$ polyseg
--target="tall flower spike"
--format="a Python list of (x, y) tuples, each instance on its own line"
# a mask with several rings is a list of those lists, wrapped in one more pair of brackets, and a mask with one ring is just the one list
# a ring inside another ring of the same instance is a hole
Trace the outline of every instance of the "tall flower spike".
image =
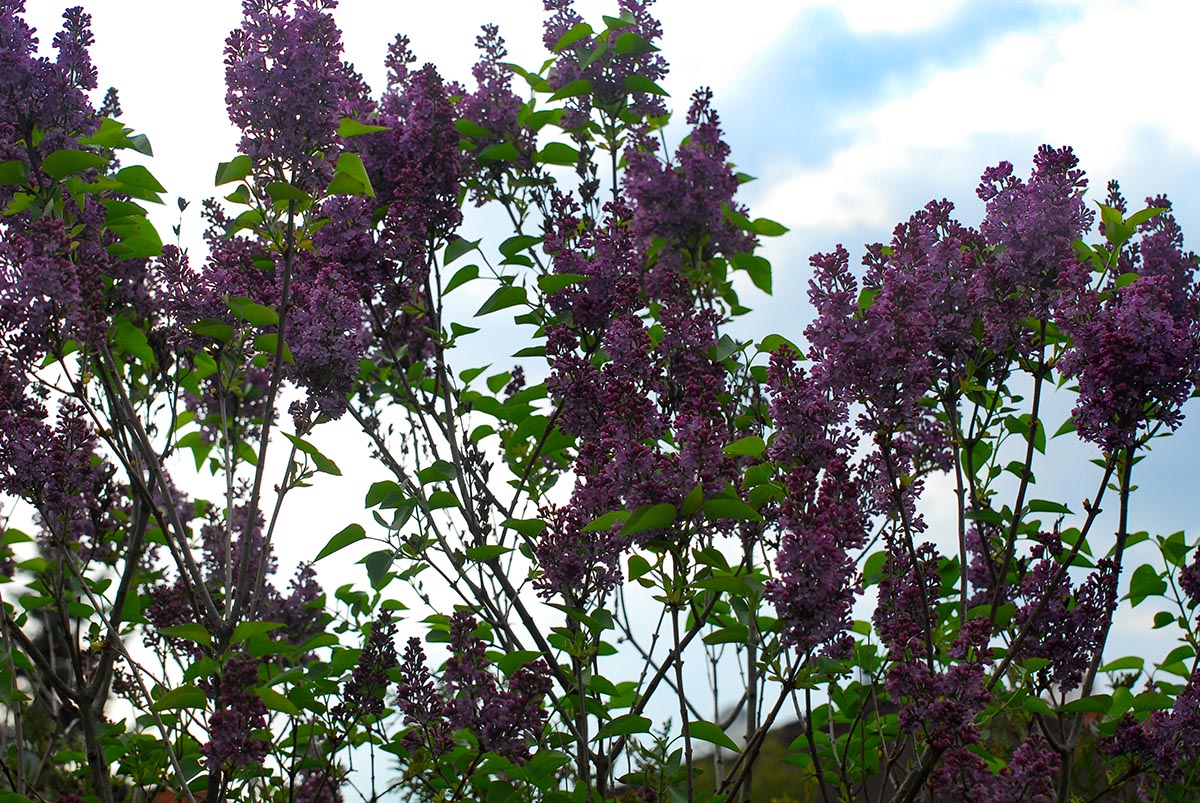
[(309, 191), (321, 190), (332, 173), (332, 164), (338, 144), (337, 131), (340, 117), (353, 116), (363, 108), (366, 90), (361, 78), (342, 59), (341, 34), (329, 12), (337, 5), (336, 0), (244, 0), (242, 24), (226, 40), (226, 101), (230, 119), (242, 132), (240, 150), (257, 164), (281, 171), (277, 176)]

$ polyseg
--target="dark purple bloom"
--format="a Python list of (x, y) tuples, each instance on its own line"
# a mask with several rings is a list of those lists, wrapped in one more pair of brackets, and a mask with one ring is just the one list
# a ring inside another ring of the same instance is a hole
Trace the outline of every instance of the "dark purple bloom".
[(334, 0), (248, 0), (243, 3), (243, 23), (225, 41), (227, 102), (230, 119), (242, 132), (240, 150), (265, 172), (310, 192), (321, 191), (331, 175), (339, 144), (337, 134), (339, 118), (355, 115), (364, 104), (365, 86), (349, 64), (342, 61), (341, 35), (329, 11), (338, 5)]
[(1098, 650), (1102, 649), (1109, 622), (1116, 608), (1119, 567), (1108, 559), (1098, 560), (1096, 568), (1076, 590), (1053, 556), (1062, 552), (1061, 544), (1053, 534), (1042, 534), (1043, 543), (1034, 548), (1034, 564), (1022, 582), (1015, 621), (1018, 626), (1030, 628), (1022, 650), (1026, 656), (1049, 659), (1049, 665), (1037, 673), (1042, 686), (1053, 686), (1066, 693), (1077, 688)]
[(341, 791), (341, 783), (333, 778), (330, 772), (323, 770), (306, 769), (302, 771), (292, 799), (293, 803), (340, 803), (343, 799)]
[[(566, 104), (568, 111), (561, 124), (570, 131), (583, 128), (590, 120), (593, 108), (615, 117), (627, 108), (641, 118), (662, 117), (667, 111), (659, 95), (639, 90), (631, 91), (626, 84), (626, 79), (637, 76), (657, 82), (667, 74), (667, 64), (654, 45), (662, 36), (661, 24), (648, 12), (653, 0), (618, 0), (620, 16), (628, 24), (583, 37), (560, 51), (548, 79), (551, 89), (556, 91), (575, 81), (584, 80), (590, 82), (590, 92), (568, 98)], [(573, 0), (544, 0), (545, 11), (552, 12), (545, 24), (543, 41), (548, 49), (554, 50), (564, 35), (583, 20), (575, 10)], [(622, 34), (631, 34), (651, 47), (619, 47), (617, 43)]]
[(314, 276), (295, 285), (294, 305), (289, 311), (287, 341), (295, 360), (294, 371), (298, 384), (306, 389), (322, 414), (336, 420), (343, 414), (369, 340), (362, 307), (345, 273), (337, 263), (326, 263)]
[(255, 731), (266, 727), (267, 706), (252, 690), (258, 683), (258, 659), (245, 654), (238, 654), (229, 659), (218, 677), (212, 680), (214, 712), (209, 722), (210, 739), (201, 749), (211, 768), (227, 764), (237, 769), (261, 763), (268, 751), (269, 743), (255, 735)]
[[(1081, 264), (1063, 274), (1059, 314), (1060, 326), (1073, 339), (1060, 364), (1063, 373), (1078, 380), (1079, 396), (1073, 415), (1079, 435), (1111, 452), (1135, 445), (1145, 429), (1158, 422), (1174, 430), (1183, 421), (1182, 405), (1189, 397), (1200, 374), (1200, 292), (1196, 280), (1196, 256), (1182, 251), (1182, 236), (1172, 216), (1164, 212), (1146, 226), (1135, 259), (1127, 268), (1138, 278), (1119, 287), (1114, 276), (1099, 292), (1089, 287), (1090, 271)], [(1169, 210), (1169, 202), (1161, 198), (1147, 200)]]
[(343, 701), (333, 710), (336, 716), (352, 718), (367, 717), (377, 718), (382, 716), (390, 682), (389, 675), (392, 669), (399, 665), (394, 640), (397, 629), (390, 612), (385, 610), (374, 621), (352, 674), (343, 691)]

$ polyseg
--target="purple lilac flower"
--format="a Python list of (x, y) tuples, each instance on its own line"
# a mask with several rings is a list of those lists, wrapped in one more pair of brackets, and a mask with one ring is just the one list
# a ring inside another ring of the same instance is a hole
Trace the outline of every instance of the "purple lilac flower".
[(346, 398), (351, 391), (369, 341), (362, 308), (354, 294), (346, 292), (351, 283), (338, 263), (326, 263), (316, 275), (295, 285), (294, 305), (289, 312), (287, 341), (295, 360), (294, 370), (298, 384), (305, 388), (321, 412), (333, 420), (339, 418), (346, 410)]
[(258, 683), (258, 659), (245, 654), (238, 654), (228, 660), (219, 676), (212, 681), (214, 712), (209, 722), (210, 740), (200, 749), (211, 768), (228, 764), (235, 768), (243, 768), (262, 762), (268, 750), (268, 742), (254, 735), (255, 731), (266, 727), (267, 706), (252, 690)]
[(640, 274), (642, 262), (629, 226), (632, 210), (622, 201), (611, 202), (604, 207), (605, 216), (601, 224), (585, 225), (578, 202), (569, 195), (554, 191), (551, 197), (551, 214), (544, 225), (543, 249), (550, 258), (555, 273), (583, 276), (586, 280), (558, 291), (548, 298), (550, 310), (584, 333), (601, 333), (614, 317), (631, 313), (639, 304)]
[(868, 524), (857, 484), (849, 478), (849, 468), (842, 463), (826, 466), (819, 494), (812, 498), (803, 473), (787, 484), (788, 493), (780, 510), (779, 525), (784, 532), (776, 560), (778, 576), (768, 582), (764, 597), (774, 604), (784, 630), (783, 641), (805, 654), (831, 642), (849, 627), (851, 608), (861, 586), (852, 552), (863, 545)]
[(476, 621), (467, 611), (457, 611), (450, 619), (450, 655), (444, 667), (445, 712), (450, 727), (456, 730), (468, 729), (476, 735), (482, 750), (498, 753), (516, 764), (524, 764), (529, 758), (528, 742), (539, 737), (547, 717), (541, 703), (550, 689), (547, 666), (540, 660), (517, 670), (509, 677), (509, 689), (500, 690), (495, 677), (491, 674), (484, 641), (475, 635)]
[(491, 669), (484, 640), (475, 635), (477, 622), (467, 611), (456, 611), (450, 618), (450, 656), (443, 667), (443, 688), (438, 690), (429, 674), (419, 640), (411, 638), (400, 666), (401, 681), (398, 705), (410, 727), (403, 740), (409, 750), (428, 749), (436, 755), (451, 749), (451, 731), (466, 730), (474, 735), (481, 750), (496, 753), (519, 765), (530, 758), (529, 743), (539, 739), (546, 720), (543, 702), (551, 687), (548, 667), (540, 660), (519, 668), (510, 675), (507, 688), (501, 689)]
[(443, 698), (428, 668), (424, 651), (418, 638), (412, 636), (406, 645), (400, 664), (400, 681), (396, 700), (398, 709), (402, 712), (405, 725), (409, 728), (401, 740), (410, 751), (426, 749), (436, 756), (449, 751), (454, 744), (444, 712)]
[(310, 192), (320, 191), (331, 176), (338, 147), (337, 131), (339, 118), (356, 115), (367, 92), (362, 80), (342, 58), (341, 34), (329, 12), (338, 4), (332, 0), (244, 0), (242, 24), (225, 41), (227, 100), (230, 121), (243, 132), (239, 150), (280, 178)]
[[(38, 38), (23, 17), (25, 0), (4, 0), (0, 5), (0, 161), (16, 160), (35, 170), (38, 165), (30, 163), (31, 152), (39, 165), (41, 157), (68, 146), (76, 136), (91, 134), (98, 122), (86, 92), (96, 87), (96, 76), (88, 50), (94, 39), (90, 29), (90, 16), (77, 6), (64, 12), (64, 28), (54, 36), (53, 44), (59, 51), (55, 61), (37, 54)], [(13, 186), (0, 187), (0, 203), (7, 205), (15, 191)], [(21, 142), (29, 143), (35, 130), (42, 132), (41, 142), (31, 148)]]
[(293, 803), (342, 803), (341, 782), (334, 779), (327, 770), (305, 769), (301, 773), (292, 798)]
[(1058, 293), (1058, 276), (1062, 269), (1077, 262), (1072, 245), (1092, 226), (1094, 215), (1082, 198), (1088, 183), (1071, 149), (1043, 145), (1034, 157), (1034, 168), (1027, 183), (1014, 176), (1012, 163), (1004, 162), (984, 172), (977, 193), (988, 207), (980, 231), (992, 253), (972, 279), (972, 296), (984, 308), (984, 344), (995, 353), (1005, 352), (1010, 344), (1025, 352), (1032, 344), (1030, 332), (1024, 326), (1026, 319), (1047, 320)]
[[(1133, 283), (1118, 287), (1114, 276), (1100, 292), (1089, 287), (1090, 272), (1083, 264), (1063, 273), (1059, 316), (1060, 326), (1073, 339), (1059, 366), (1064, 375), (1078, 380), (1079, 397), (1072, 415), (1079, 435), (1110, 452), (1136, 445), (1143, 429), (1156, 422), (1175, 430), (1183, 420), (1182, 406), (1191, 394), (1200, 371), (1200, 292), (1196, 280), (1196, 256), (1182, 252), (1182, 236), (1172, 216), (1164, 212), (1144, 228), (1140, 248), (1129, 270), (1139, 276)], [(1169, 210), (1169, 202), (1161, 198), (1146, 200)]]
[(392, 619), (391, 612), (385, 610), (374, 621), (351, 677), (344, 686), (343, 701), (334, 708), (335, 716), (355, 719), (361, 717), (378, 718), (383, 715), (385, 701), (390, 683), (389, 672), (399, 664), (394, 641), (397, 627)]
[(719, 254), (728, 258), (751, 251), (755, 244), (754, 238), (741, 230), (726, 214), (727, 209), (744, 215), (746, 209), (734, 202), (739, 180), (728, 162), (730, 147), (723, 141), (717, 114), (711, 105), (712, 90), (702, 89), (694, 92), (687, 120), (692, 129), (684, 144), (677, 149), (673, 161), (664, 164), (658, 154), (658, 142), (649, 130), (624, 152), (627, 165), (622, 180), (627, 194), (634, 203), (633, 231), (642, 249), (648, 249), (656, 237), (669, 244), (657, 256), (656, 265), (647, 279), (652, 295), (661, 295), (662, 274), (676, 274), (693, 264)]
[[(556, 91), (574, 81), (587, 80), (592, 85), (589, 93), (568, 98), (561, 123), (567, 130), (578, 130), (587, 125), (594, 107), (612, 116), (625, 111), (627, 102), (631, 112), (641, 118), (662, 117), (666, 112), (665, 104), (657, 94), (628, 90), (626, 78), (639, 76), (658, 83), (667, 74), (667, 63), (654, 47), (647, 52), (644, 48), (618, 48), (617, 43), (622, 34), (633, 34), (652, 46), (663, 36), (660, 24), (648, 11), (653, 0), (618, 0), (620, 16), (629, 21), (628, 25), (607, 30), (597, 35), (588, 35), (560, 51), (548, 79), (551, 89)], [(567, 32), (583, 20), (575, 10), (573, 0), (544, 0), (544, 9), (551, 13), (544, 26), (543, 43), (552, 51)], [(597, 57), (592, 54), (600, 45), (605, 48)]]
[(534, 548), (541, 574), (533, 581), (539, 595), (547, 598), (561, 594), (570, 604), (608, 593), (621, 582), (620, 556), (626, 547), (626, 541), (614, 530), (585, 531), (583, 528), (587, 523), (578, 504), (562, 507), (545, 507), (539, 510), (539, 518), (547, 525)]
[(1179, 693), (1171, 710), (1156, 711), (1143, 721), (1139, 721), (1132, 715), (1126, 715), (1121, 721), (1115, 733), (1102, 741), (1101, 748), (1108, 756), (1126, 755), (1146, 768), (1154, 770), (1165, 784), (1174, 784), (1183, 780), (1188, 769), (1200, 759), (1200, 675), (1194, 674)]
[[(478, 207), (497, 196), (486, 188), (510, 169), (525, 171), (532, 167), (532, 157), (536, 144), (534, 131), (520, 122), (522, 100), (512, 91), (512, 70), (505, 63), (508, 53), (497, 26), (485, 25), (475, 45), (482, 53), (472, 70), (478, 88), (459, 102), (458, 107), (462, 119), (479, 128), (483, 133), (472, 131), (469, 135), (475, 149), (464, 155), (465, 171), (475, 174), (476, 181), (471, 188), (471, 196)], [(515, 159), (502, 159), (481, 163), (477, 156), (489, 148), (503, 144), (511, 144), (517, 155)]]
[(1024, 644), (1023, 655), (1048, 659), (1050, 664), (1037, 673), (1042, 686), (1055, 686), (1065, 693), (1077, 689), (1096, 652), (1102, 649), (1108, 623), (1116, 608), (1119, 567), (1109, 559), (1098, 560), (1097, 567), (1077, 589), (1073, 589), (1070, 581), (1054, 557), (1062, 552), (1061, 543), (1055, 535), (1043, 533), (1033, 553), (1034, 563), (1022, 582), (1015, 622), (1018, 627), (1030, 629)]

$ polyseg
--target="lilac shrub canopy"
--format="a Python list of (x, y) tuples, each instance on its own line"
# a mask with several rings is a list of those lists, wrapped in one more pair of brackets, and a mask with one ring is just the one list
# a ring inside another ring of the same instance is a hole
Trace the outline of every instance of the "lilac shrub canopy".
[[(969, 226), (946, 199), (928, 202), (854, 263), (843, 245), (812, 256), (806, 286), (816, 317), (804, 330), (745, 340), (741, 288), (772, 292), (763, 243), (787, 229), (750, 213), (711, 89), (697, 89), (672, 128), (661, 28), (648, 1), (619, 0), (613, 16), (586, 22), (570, 0), (546, 0), (546, 63), (532, 71), (512, 63), (499, 28), (484, 25), (467, 83), (443, 75), (398, 34), (387, 54), (388, 83), (377, 97), (345, 58), (333, 0), (249, 0), (225, 47), (228, 116), (242, 135), (203, 209), (205, 254), (163, 244), (145, 211), (167, 191), (143, 165), (122, 166), (124, 150), (150, 156), (149, 141), (124, 122), (115, 90), (96, 108), (90, 16), (72, 8), (43, 56), (18, 0), (0, 2), (0, 490), (32, 524), (0, 518), (0, 706), (4, 712), (0, 789), (13, 801), (320, 801), (395, 799), (516, 801), (821, 799), (825, 801), (1194, 800), (1199, 786), (1200, 554), (1195, 536), (1140, 531), (1137, 488), (1160, 440), (1181, 428), (1200, 373), (1198, 268), (1165, 196), (1132, 211), (1114, 181), (1099, 204), (1071, 147), (1040, 147), (1027, 178), (1009, 161), (982, 171), (983, 220)], [(321, 451), (334, 422), (361, 435), (373, 476), (361, 516), (327, 480), (342, 469)], [(1154, 628), (1179, 640), (1166, 656), (1114, 656), (1113, 628), (1145, 603)], [(514, 326), (528, 339), (509, 368), (465, 364), (465, 339)], [(282, 515), (296, 493), (323, 493), (345, 526), (332, 536)], [(1079, 504), (1054, 485), (1067, 439), (1084, 450), (1095, 491)], [(513, 226), (504, 240), (471, 239), (464, 203), (496, 208)], [(335, 589), (314, 563), (358, 549), (365, 572)], [(326, 544), (293, 570), (276, 557), (281, 537)], [(467, 285), (484, 300), (470, 321), (454, 318)], [(791, 716), (798, 736), (773, 751)]]

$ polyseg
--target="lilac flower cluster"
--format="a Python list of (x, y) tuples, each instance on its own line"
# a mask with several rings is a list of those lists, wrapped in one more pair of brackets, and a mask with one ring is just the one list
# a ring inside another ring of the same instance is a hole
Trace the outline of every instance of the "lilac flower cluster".
[(1002, 353), (1012, 346), (1025, 353), (1034, 343), (1025, 325), (1026, 320), (1048, 321), (1059, 292), (1058, 278), (1061, 271), (1077, 262), (1072, 245), (1089, 230), (1095, 217), (1082, 196), (1088, 183), (1072, 150), (1043, 145), (1034, 156), (1034, 168), (1027, 183), (1014, 176), (1012, 163), (1004, 162), (984, 172), (976, 194), (988, 205), (980, 231), (990, 251), (974, 281), (973, 293), (981, 304), (985, 344), (992, 352)]
[[(657, 94), (630, 86), (629, 79), (647, 79), (653, 82), (661, 81), (667, 71), (667, 64), (654, 45), (662, 36), (661, 24), (648, 12), (653, 0), (618, 0), (620, 17), (626, 24), (580, 38), (559, 53), (548, 79), (551, 90), (557, 91), (576, 81), (584, 80), (590, 82), (590, 92), (566, 99), (567, 112), (560, 123), (568, 130), (581, 131), (589, 121), (593, 107), (612, 117), (620, 115), (627, 107), (637, 116), (643, 118), (662, 117), (666, 112), (665, 104)], [(574, 10), (574, 0), (544, 0), (545, 10), (551, 13), (544, 26), (543, 43), (553, 51), (566, 34), (584, 19)], [(618, 42), (624, 34), (631, 34), (647, 45), (623, 46)]]
[(971, 747), (980, 737), (974, 720), (992, 698), (985, 686), (984, 666), (988, 663), (987, 646), (991, 633), (989, 620), (981, 618), (960, 623), (957, 637), (944, 656), (936, 654), (937, 644), (933, 630), (938, 622), (936, 608), (941, 580), (938, 572), (939, 556), (932, 544), (925, 543), (915, 549), (917, 559), (915, 563), (907, 557), (904, 549), (889, 547), (889, 556), (883, 568), (884, 577), (879, 586), (879, 602), (874, 615), (874, 624), (882, 642), (888, 649), (889, 666), (885, 685), (890, 695), (903, 701), (899, 716), (900, 727), (910, 732), (921, 732), (930, 745), (945, 749)]
[(1145, 768), (1153, 770), (1165, 784), (1174, 784), (1183, 780), (1185, 772), (1200, 759), (1200, 675), (1194, 674), (1179, 693), (1171, 710), (1154, 711), (1148, 718), (1140, 722), (1131, 715), (1127, 715), (1121, 722), (1116, 732), (1102, 743), (1101, 747), (1109, 755), (1126, 755), (1139, 762)]
[[(532, 157), (536, 146), (535, 133), (521, 122), (521, 99), (512, 91), (512, 71), (505, 63), (508, 53), (497, 26), (485, 25), (475, 44), (482, 54), (472, 69), (477, 88), (457, 104), (461, 118), (476, 127), (478, 131), (469, 129), (473, 148), (465, 157), (465, 170), (475, 174), (477, 182), (472, 185), (471, 193), (476, 205), (481, 205), (496, 195), (484, 189), (509, 169), (527, 171), (533, 166)], [(476, 156), (492, 146), (511, 144), (517, 153), (516, 159), (501, 159), (482, 164)]]
[(334, 708), (335, 717), (357, 719), (361, 717), (376, 718), (383, 716), (386, 695), (390, 683), (389, 672), (399, 665), (394, 640), (397, 628), (389, 611), (384, 610), (374, 621), (351, 677), (344, 686), (342, 702)]
[(410, 640), (401, 665), (401, 687), (398, 704), (410, 729), (405, 736), (405, 744), (411, 749), (426, 749), (436, 754), (450, 749), (453, 732), (467, 730), (473, 735), (482, 751), (496, 753), (520, 766), (530, 759), (529, 743), (539, 741), (547, 717), (542, 703), (551, 686), (548, 669), (541, 659), (516, 670), (508, 677), (508, 689), (502, 689), (492, 673), (485, 642), (476, 635), (477, 622), (467, 611), (457, 611), (450, 620), (450, 655), (443, 668), (443, 688), (437, 690), (426, 666), (425, 657), (418, 640)]
[[(54, 37), (53, 44), (58, 50), (56, 61), (38, 55), (36, 31), (24, 20), (25, 0), (4, 0), (0, 5), (0, 161), (16, 160), (37, 171), (40, 164), (30, 164), (31, 153), (36, 159), (68, 146), (73, 136), (90, 134), (96, 126), (94, 111), (86, 94), (98, 84), (88, 50), (94, 39), (90, 27), (91, 17), (77, 6), (63, 13), (64, 26)], [(6, 205), (12, 198), (13, 186), (0, 187), (0, 203)], [(43, 134), (39, 144), (31, 145), (35, 129)]]
[[(1110, 275), (1106, 286), (1099, 290), (1090, 287), (1090, 273), (1085, 265), (1076, 266), (1062, 275), (1059, 317), (1063, 331), (1072, 338), (1072, 344), (1059, 365), (1064, 375), (1078, 380), (1079, 396), (1073, 415), (1079, 435), (1111, 452), (1136, 445), (1144, 429), (1158, 422), (1174, 430), (1183, 421), (1182, 404), (1188, 399), (1200, 374), (1200, 287), (1197, 283), (1195, 254), (1183, 252), (1182, 234), (1172, 215), (1165, 211), (1143, 227), (1141, 241), (1125, 276), (1133, 273), (1137, 278), (1129, 284), (1120, 284), (1121, 276)], [(1170, 203), (1164, 198), (1147, 198), (1148, 205), (1169, 211)]]
[(342, 803), (341, 784), (332, 777), (330, 773), (324, 770), (306, 769), (300, 773), (299, 782), (296, 786), (292, 799), (293, 803)]
[(932, 789), (941, 799), (980, 801), (984, 803), (1013, 803), (1017, 801), (1033, 803), (1052, 803), (1058, 799), (1054, 783), (1061, 766), (1061, 757), (1049, 747), (1039, 734), (1032, 731), (998, 775), (993, 775), (977, 752), (964, 748), (956, 748), (947, 752), (941, 764), (935, 771), (931, 780)]
[(225, 41), (227, 102), (230, 121), (242, 131), (240, 151), (265, 168), (278, 180), (288, 181), (309, 192), (320, 191), (330, 177), (339, 144), (337, 134), (339, 118), (356, 116), (365, 104), (366, 87), (350, 65), (341, 60), (341, 34), (328, 11), (337, 6), (336, 0), (244, 0), (242, 24)]
[(656, 237), (672, 244), (657, 255), (658, 263), (647, 280), (653, 286), (684, 270), (688, 265), (705, 261), (718, 254), (728, 258), (753, 250), (755, 242), (752, 236), (742, 231), (728, 214), (729, 209), (743, 215), (746, 210), (734, 201), (739, 181), (729, 163), (730, 148), (722, 138), (718, 115), (712, 107), (712, 90), (702, 89), (694, 93), (687, 118), (691, 131), (671, 162), (663, 163), (658, 156), (658, 143), (651, 131), (645, 131), (625, 152), (626, 168), (622, 180), (626, 193), (634, 203), (633, 232), (644, 250), (648, 250)]
[(268, 742), (255, 735), (255, 731), (266, 727), (267, 706), (252, 690), (258, 683), (258, 659), (245, 654), (238, 654), (229, 659), (218, 677), (212, 681), (214, 710), (209, 722), (210, 740), (201, 748), (210, 768), (221, 767), (227, 763), (234, 768), (242, 768), (261, 763), (268, 750)]
[(1062, 553), (1062, 543), (1054, 533), (1042, 533), (1033, 552), (1034, 563), (1022, 582), (1018, 598), (1020, 603), (1015, 618), (1017, 626), (1030, 630), (1022, 653), (1030, 657), (1047, 659), (1050, 663), (1037, 674), (1042, 687), (1053, 686), (1066, 693), (1078, 688), (1085, 672), (1103, 643), (1108, 624), (1116, 608), (1119, 567), (1110, 559), (1101, 559), (1093, 571), (1076, 590), (1053, 557)]

